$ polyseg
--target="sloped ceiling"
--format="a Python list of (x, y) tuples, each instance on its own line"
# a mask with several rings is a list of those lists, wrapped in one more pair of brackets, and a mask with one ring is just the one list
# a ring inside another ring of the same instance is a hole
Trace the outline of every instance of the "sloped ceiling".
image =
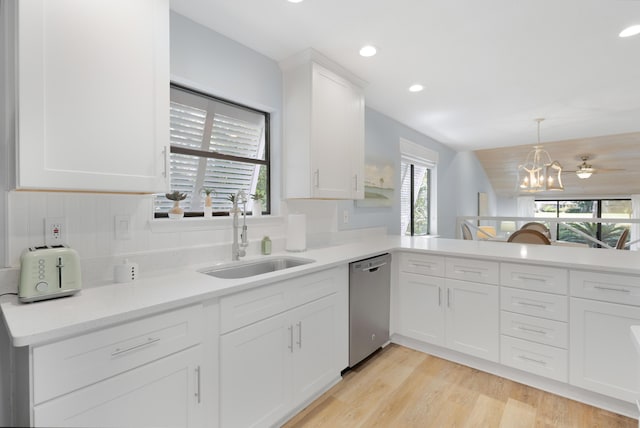
[[(640, 132), (590, 138), (576, 139), (542, 144), (544, 149), (548, 152), (552, 160), (558, 160), (565, 170), (562, 176), (565, 191), (561, 192), (538, 192), (535, 197), (567, 198), (616, 196), (625, 197), (631, 194), (640, 194)], [(496, 193), (502, 196), (513, 196), (518, 194), (516, 187), (518, 165), (523, 163), (535, 144), (531, 144), (474, 151), (483, 166)], [(589, 156), (589, 162), (596, 171), (589, 179), (579, 179), (574, 172), (582, 162), (581, 155)]]

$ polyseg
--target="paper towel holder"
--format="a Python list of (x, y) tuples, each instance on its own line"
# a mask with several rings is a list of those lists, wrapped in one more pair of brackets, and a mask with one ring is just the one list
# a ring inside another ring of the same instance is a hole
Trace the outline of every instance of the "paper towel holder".
[(306, 214), (289, 214), (288, 217), (287, 231), (286, 246), (286, 251), (291, 252), (302, 252), (306, 251)]

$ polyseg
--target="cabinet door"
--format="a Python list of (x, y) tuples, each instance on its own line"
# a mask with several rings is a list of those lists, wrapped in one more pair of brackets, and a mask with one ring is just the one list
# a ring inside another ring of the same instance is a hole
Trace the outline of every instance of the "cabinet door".
[(105, 380), (34, 407), (34, 426), (71, 427), (198, 427), (204, 426), (200, 384), (201, 348), (198, 346)]
[(570, 307), (570, 383), (583, 388), (634, 403), (639, 393), (638, 382), (638, 354), (633, 344), (630, 334), (630, 326), (640, 324), (640, 307), (636, 307), (576, 298), (571, 298)]
[(443, 300), (443, 294), (445, 290), (444, 278), (401, 272), (399, 276), (398, 297), (399, 308), (398, 315), (398, 331), (402, 335), (426, 342), (438, 345), (444, 345), (445, 318)]
[(446, 298), (447, 307), (446, 314), (446, 343), (449, 348), (495, 362), (499, 362), (499, 291), (497, 286), (448, 279), (444, 281), (447, 287)]
[(356, 134), (354, 128), (363, 122), (360, 116), (360, 107), (354, 93), (353, 84), (317, 64), (313, 64), (312, 87), (311, 155), (312, 193), (314, 197), (344, 199), (350, 199), (355, 185), (355, 179), (352, 173), (352, 152)]
[(291, 361), (294, 349), (294, 329), (285, 314), (275, 316), (221, 336), (220, 341), (220, 406), (221, 416), (220, 427), (240, 427), (271, 426), (289, 410), (291, 401)]
[[(338, 378), (343, 367), (339, 367), (337, 333), (339, 317), (338, 318), (336, 294), (311, 303), (307, 304), (292, 311), (290, 319), (293, 325), (294, 335), (293, 388), (294, 406), (306, 400), (315, 394), (332, 381)], [(346, 324), (342, 328), (347, 328)]]
[(137, 192), (155, 192), (167, 189), (166, 158), (169, 139), (169, 0), (101, 0), (85, 2), (74, 0), (59, 0), (52, 2), (41, 0), (21, 0), (18, 5), (18, 148), (17, 187), (25, 189), (58, 189)]

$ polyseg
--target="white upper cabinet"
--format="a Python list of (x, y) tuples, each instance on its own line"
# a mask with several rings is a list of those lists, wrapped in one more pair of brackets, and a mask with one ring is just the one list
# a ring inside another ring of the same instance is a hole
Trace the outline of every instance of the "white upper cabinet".
[(330, 60), (310, 49), (280, 64), (284, 74), (284, 142), (286, 197), (291, 198), (364, 199), (364, 82)]
[(152, 193), (168, 189), (167, 162), (169, 142), (169, 0), (97, 0), (89, 1), (67, 0), (21, 0), (16, 3), (12, 18), (16, 21), (15, 55), (10, 55), (16, 64), (16, 126), (17, 154), (16, 189), (78, 190)]

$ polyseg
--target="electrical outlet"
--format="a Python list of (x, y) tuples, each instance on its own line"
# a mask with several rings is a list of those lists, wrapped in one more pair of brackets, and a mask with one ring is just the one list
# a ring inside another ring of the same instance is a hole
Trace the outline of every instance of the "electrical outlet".
[(343, 224), (348, 224), (349, 222), (349, 212), (346, 208), (344, 211), (343, 209)]
[(45, 245), (49, 246), (62, 245), (66, 243), (67, 241), (66, 219), (63, 217), (50, 217), (45, 219)]

